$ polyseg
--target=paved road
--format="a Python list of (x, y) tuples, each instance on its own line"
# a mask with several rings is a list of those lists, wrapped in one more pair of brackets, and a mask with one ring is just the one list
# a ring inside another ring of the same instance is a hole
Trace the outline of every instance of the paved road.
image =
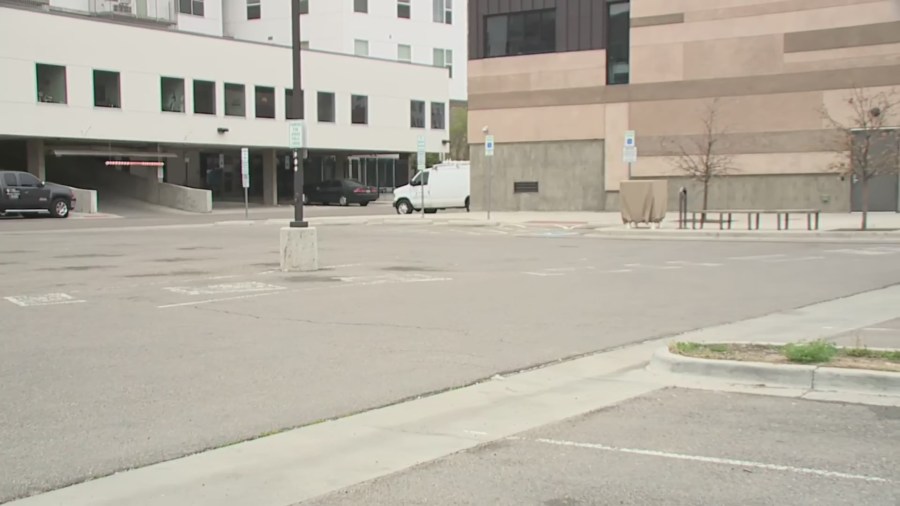
[[(48, 216), (32, 219), (25, 219), (17, 215), (0, 216), (0, 234), (7, 232), (32, 231), (73, 230), (93, 228), (111, 228), (209, 224), (224, 221), (245, 220), (243, 207), (228, 206), (205, 214), (191, 213), (156, 206), (137, 204), (130, 200), (127, 205), (114, 206), (111, 210), (92, 215), (75, 213), (66, 220), (53, 219)], [(355, 206), (304, 206), (304, 213), (306, 218), (325, 217), (397, 215), (391, 204), (379, 202), (365, 207)], [(279, 207), (250, 207), (249, 220), (288, 219), (293, 218), (293, 208), (289, 206)]]
[(281, 274), (277, 270), (278, 227), (259, 224), (139, 230), (115, 229), (67, 234), (3, 234), (0, 244), (0, 319), (3, 323), (0, 404), (9, 407), (0, 413), (0, 470), (0, 501), (100, 475), (376, 406), (556, 359), (748, 317), (897, 283), (900, 249), (886, 246), (766, 243), (612, 241), (549, 230), (397, 226), (335, 226), (319, 228), (322, 271), (314, 274)]
[(900, 431), (900, 408), (840, 404), (736, 394), (673, 389), (653, 392), (617, 406), (493, 443), (303, 503), (311, 506), (425, 504), (470, 504), (575, 506), (592, 504), (652, 505), (854, 505), (858, 504), (892, 506), (900, 503), (900, 467), (894, 443)]

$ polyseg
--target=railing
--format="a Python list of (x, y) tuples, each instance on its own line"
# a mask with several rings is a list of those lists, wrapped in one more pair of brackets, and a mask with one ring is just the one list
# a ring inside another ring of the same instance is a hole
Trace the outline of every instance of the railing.
[(173, 24), (177, 22), (175, 0), (90, 0), (90, 15), (106, 17), (119, 20), (152, 23)]
[(50, 0), (0, 0), (0, 5), (21, 5), (23, 6), (40, 8), (50, 5)]

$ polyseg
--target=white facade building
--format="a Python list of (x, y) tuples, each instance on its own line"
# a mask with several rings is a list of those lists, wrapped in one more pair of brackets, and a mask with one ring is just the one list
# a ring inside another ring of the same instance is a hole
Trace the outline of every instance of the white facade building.
[[(0, 143), (27, 143), (28, 169), (42, 177), (54, 157), (75, 147), (151, 158), (154, 153), (166, 160), (166, 181), (179, 185), (205, 187), (204, 175), (213, 168), (233, 171), (239, 163), (239, 148), (248, 147), (264, 166), (264, 202), (273, 203), (278, 192), (277, 180), (292, 181), (275, 170), (288, 168), (284, 161), (288, 143), (288, 99), (292, 85), (291, 50), (277, 41), (261, 43), (227, 39), (221, 0), (50, 0), (42, 6), (38, 0), (0, 0)], [(416, 150), (418, 138), (425, 136), (428, 152), (441, 151), (449, 136), (449, 82), (446, 70), (426, 64), (414, 64), (312, 50), (303, 51), (303, 86), (310, 158), (306, 166), (311, 179), (367, 175), (357, 166), (354, 173), (347, 157), (362, 155), (393, 155), (403, 160)], [(20, 161), (0, 144), (0, 166), (12, 170)], [(385, 181), (381, 175), (366, 183), (386, 187), (406, 181)], [(189, 7), (203, 9), (203, 16), (178, 12)], [(279, 19), (289, 34), (290, 16)], [(66, 167), (85, 164), (84, 157)], [(419, 119), (413, 112), (421, 109), (424, 116)]]
[[(304, 47), (316, 50), (444, 67), (451, 77), (450, 98), (455, 101), (467, 101), (467, 0), (304, 0), (302, 4), (307, 13), (301, 17), (301, 30)], [(224, 0), (224, 34), (238, 39), (289, 45), (291, 41), (290, 25), (285, 21), (290, 19), (291, 0)], [(359, 78), (366, 79), (365, 75), (360, 73)]]

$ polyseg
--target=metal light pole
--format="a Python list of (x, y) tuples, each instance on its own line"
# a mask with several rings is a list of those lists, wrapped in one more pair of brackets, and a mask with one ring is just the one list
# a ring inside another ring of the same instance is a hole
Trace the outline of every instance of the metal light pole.
[[(302, 78), (301, 23), (300, 19), (301, 13), (301, 0), (291, 0), (292, 32), (292, 57), (293, 79), (292, 107), (294, 119), (304, 120), (304, 98), (302, 86)], [(303, 189), (304, 183), (303, 162), (306, 158), (306, 147), (300, 150), (293, 149), (292, 156), (294, 175), (294, 218), (289, 227), (306, 228), (309, 224), (304, 220), (303, 211)]]

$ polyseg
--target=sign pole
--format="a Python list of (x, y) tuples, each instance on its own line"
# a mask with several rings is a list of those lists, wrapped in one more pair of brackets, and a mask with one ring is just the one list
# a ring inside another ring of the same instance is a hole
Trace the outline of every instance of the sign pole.
[(421, 207), (420, 207), (422, 218), (425, 216), (425, 186), (426, 152), (426, 139), (424, 135), (419, 135), (417, 143), (417, 166), (419, 173), (420, 182), (419, 187), (420, 191)]
[(241, 148), (241, 167), (242, 185), (244, 193), (245, 213), (245, 220), (249, 219), (249, 208), (248, 189), (250, 185), (249, 164), (249, 148)]
[(492, 165), (491, 161), (494, 155), (494, 149), (495, 145), (494, 136), (488, 134), (489, 130), (488, 127), (484, 127), (483, 131), (485, 134), (485, 172), (487, 204), (486, 208), (487, 214), (487, 220), (490, 220), (492, 204)]
[[(294, 187), (294, 218), (289, 227), (304, 228), (308, 227), (308, 223), (304, 221), (303, 196), (303, 172), (298, 149), (302, 150), (304, 160), (306, 156), (304, 116), (304, 99), (302, 81), (301, 18), (301, 5), (300, 0), (291, 0), (292, 40), (292, 106), (294, 119), (301, 120), (291, 124), (291, 147), (293, 151)], [(295, 138), (299, 132), (299, 139)]]
[(635, 131), (630, 130), (625, 132), (625, 139), (623, 149), (623, 161), (628, 165), (627, 179), (631, 181), (632, 175), (632, 166), (637, 160), (637, 149), (635, 139)]

